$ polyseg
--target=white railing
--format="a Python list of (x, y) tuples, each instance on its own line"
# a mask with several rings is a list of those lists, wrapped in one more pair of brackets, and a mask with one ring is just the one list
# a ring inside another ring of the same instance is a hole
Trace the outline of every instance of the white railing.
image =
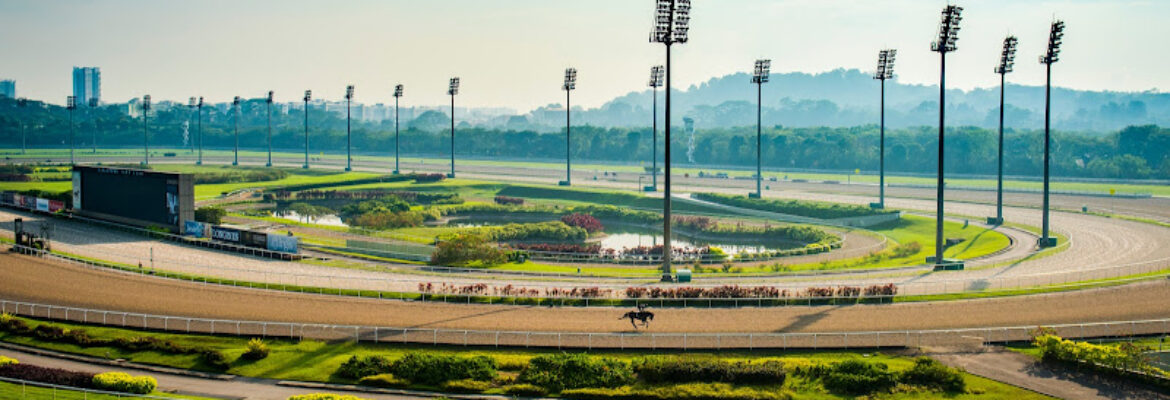
[[(0, 300), (0, 312), (28, 317), (172, 332), (322, 340), (352, 340), (362, 342), (431, 344), (436, 345), (531, 347), (603, 349), (763, 349), (767, 348), (790, 349), (909, 347), (1017, 342), (1029, 340), (1036, 326), (1024, 326), (923, 330), (806, 333), (613, 333), (505, 331), (413, 328), (210, 319), (87, 309), (4, 300)], [(1170, 333), (1170, 319), (1047, 325), (1063, 337), (1073, 339), (1162, 335)]]
[(132, 394), (72, 387), (4, 377), (0, 377), (0, 383), (6, 383), (15, 386), (7, 395), (13, 395), (18, 397), (7, 397), (11, 399), (87, 399), (92, 398), (96, 399), (117, 398), (175, 400), (180, 398), (151, 395)]

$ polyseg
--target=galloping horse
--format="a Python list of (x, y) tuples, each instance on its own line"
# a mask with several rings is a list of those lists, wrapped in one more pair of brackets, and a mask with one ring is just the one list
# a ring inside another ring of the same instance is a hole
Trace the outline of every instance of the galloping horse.
[(654, 317), (654, 313), (645, 310), (646, 306), (639, 304), (637, 307), (637, 311), (629, 311), (617, 319), (629, 319), (634, 329), (638, 329), (639, 325), (635, 322), (639, 320), (644, 328), (648, 328), (649, 323)]

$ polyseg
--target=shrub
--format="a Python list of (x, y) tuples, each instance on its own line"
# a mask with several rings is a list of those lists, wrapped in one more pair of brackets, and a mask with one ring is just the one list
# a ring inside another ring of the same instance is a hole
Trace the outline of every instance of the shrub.
[(725, 383), (693, 383), (651, 388), (633, 388), (626, 386), (615, 388), (592, 388), (570, 389), (560, 392), (563, 398), (586, 400), (673, 400), (677, 399), (688, 400), (785, 400), (794, 398), (790, 392), (783, 390), (765, 390), (743, 387), (737, 388)]
[(526, 397), (543, 397), (547, 395), (548, 391), (541, 387), (530, 384), (515, 384), (511, 385), (503, 386), (503, 392), (508, 395)]
[(507, 261), (507, 256), (504, 251), (488, 243), (484, 236), (471, 234), (459, 234), (447, 240), (439, 242), (436, 246), (431, 258), (431, 264), (437, 265), (460, 266), (467, 266), (474, 261), (483, 266), (491, 266), (501, 264)]
[(1118, 370), (1133, 370), (1156, 374), (1165, 374), (1151, 364), (1146, 352), (1146, 348), (1128, 343), (1122, 343), (1118, 345), (1101, 345), (1067, 340), (1053, 334), (1050, 329), (1038, 329), (1033, 344), (1040, 349), (1042, 358), (1047, 361), (1057, 361), (1081, 364), (1086, 364), (1090, 367), (1114, 372)]
[(857, 360), (847, 360), (833, 365), (825, 376), (821, 379), (825, 388), (831, 391), (855, 395), (859, 395), (888, 390), (897, 383), (895, 375), (887, 370), (887, 366), (882, 363), (873, 363)]
[(222, 208), (215, 206), (199, 207), (195, 210), (194, 217), (196, 221), (213, 224), (221, 224), (223, 217), (227, 216), (227, 211)]
[(585, 229), (589, 233), (601, 232), (604, 228), (603, 224), (596, 218), (588, 214), (574, 213), (562, 216), (560, 220), (566, 225)]
[(445, 391), (456, 393), (481, 393), (491, 388), (492, 386), (490, 382), (468, 379), (449, 381), (443, 384), (442, 387)]
[(443, 174), (439, 173), (415, 173), (410, 175), (415, 181), (417, 183), (423, 183), (438, 182), (443, 180), (447, 177)]
[(19, 363), (0, 366), (0, 376), (9, 378), (67, 386), (82, 388), (93, 388), (93, 374), (53, 368), (48, 368)]
[(947, 392), (961, 392), (965, 391), (966, 387), (962, 374), (959, 370), (947, 366), (933, 359), (926, 357), (919, 357), (915, 359), (915, 365), (910, 369), (902, 372), (900, 380), (902, 383), (926, 387)]
[(148, 376), (139, 376), (135, 377), (123, 372), (108, 372), (100, 374), (94, 376), (92, 380), (94, 387), (103, 390), (137, 394), (148, 394), (154, 391), (157, 387), (157, 382), (155, 378)]
[(286, 400), (367, 400), (365, 399), (350, 395), (343, 395), (323, 393), (316, 393), (314, 394), (297, 395), (291, 396)]
[(391, 371), (392, 362), (385, 357), (377, 355), (367, 356), (363, 357), (355, 355), (343, 363), (338, 370), (338, 374), (343, 377), (351, 379), (360, 379), (370, 376), (386, 374)]
[[(485, 240), (498, 242), (507, 241), (526, 241), (540, 240), (580, 242), (587, 238), (588, 232), (582, 228), (569, 226), (559, 220), (534, 223), (514, 223), (503, 225), (466, 228), (462, 230), (462, 234), (474, 234), (483, 236)], [(440, 235), (440, 240), (446, 240), (459, 234)]]
[(831, 219), (892, 213), (897, 211), (882, 209), (873, 209), (864, 206), (800, 200), (782, 200), (749, 198), (745, 196), (710, 193), (696, 193), (692, 195), (696, 199), (739, 207), (799, 216), (823, 219)]
[(362, 377), (359, 381), (360, 385), (370, 386), (384, 388), (396, 388), (407, 387), (411, 383), (407, 380), (398, 378), (391, 374), (386, 373), (384, 374), (380, 374)]
[(203, 362), (216, 369), (225, 370), (229, 368), (230, 366), (226, 356), (221, 352), (213, 349), (200, 349), (200, 357)]
[(19, 364), (19, 361), (15, 359), (3, 356), (0, 356), (0, 367), (2, 367), (8, 365)]
[(467, 379), (482, 381), (490, 381), (496, 374), (497, 364), (493, 358), (482, 356), (477, 356), (468, 358), (446, 355), (437, 355), (421, 353), (410, 353), (392, 363), (391, 369), (395, 376), (407, 379), (412, 382), (433, 385), (448, 381)]
[(684, 359), (676, 358), (650, 358), (644, 360), (636, 367), (639, 379), (651, 383), (717, 382), (741, 384), (776, 384), (781, 385), (785, 382), (786, 374), (783, 363), (776, 361), (768, 361), (760, 363), (732, 362), (717, 360)]
[(258, 338), (253, 338), (246, 344), (246, 352), (241, 357), (247, 360), (258, 360), (266, 358), (269, 354), (269, 349), (266, 343)]
[(891, 251), (894, 258), (902, 258), (911, 256), (919, 253), (922, 247), (920, 243), (916, 241), (898, 245)]
[(520, 381), (540, 386), (554, 392), (566, 389), (593, 387), (616, 387), (627, 384), (633, 380), (633, 370), (629, 364), (621, 360), (604, 357), (592, 357), (582, 354), (558, 354), (554, 355), (543, 355), (531, 358), (529, 364), (520, 374), (518, 378)]
[(506, 196), (502, 196), (498, 195), (499, 196), (495, 196), (494, 200), (496, 204), (505, 205), (514, 205), (518, 206), (523, 205), (525, 201), (523, 198), (519, 198)]

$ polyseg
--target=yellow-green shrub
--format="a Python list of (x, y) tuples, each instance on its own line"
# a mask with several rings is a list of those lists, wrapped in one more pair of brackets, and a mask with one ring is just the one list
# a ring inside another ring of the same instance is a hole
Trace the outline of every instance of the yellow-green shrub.
[(367, 400), (365, 399), (350, 395), (341, 395), (325, 393), (313, 393), (315, 394), (295, 395), (290, 397), (286, 400)]
[(406, 387), (410, 385), (410, 381), (409, 380), (397, 378), (392, 374), (387, 373), (383, 374), (373, 375), (364, 377), (359, 380), (359, 384), (361, 385), (385, 388), (395, 388)]
[(137, 394), (148, 394), (154, 391), (157, 387), (157, 382), (155, 378), (148, 376), (132, 376), (126, 373), (118, 372), (108, 372), (93, 376), (93, 384), (96, 388), (105, 390)]
[(0, 356), (0, 367), (8, 365), (19, 364), (18, 360), (11, 358), (3, 356)]

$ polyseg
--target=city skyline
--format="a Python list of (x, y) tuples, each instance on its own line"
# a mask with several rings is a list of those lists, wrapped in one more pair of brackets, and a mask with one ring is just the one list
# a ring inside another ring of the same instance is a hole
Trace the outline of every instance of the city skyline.
[[(308, 2), (231, 4), (222, 1), (162, 5), (126, 0), (98, 3), (24, 3), (0, 0), (0, 31), (17, 40), (0, 41), (0, 51), (13, 56), (0, 60), (0, 78), (21, 81), (23, 96), (61, 104), (70, 92), (63, 72), (76, 65), (97, 65), (106, 72), (104, 99), (118, 103), (149, 93), (158, 99), (179, 101), (195, 94), (211, 99), (254, 98), (274, 89), (279, 102), (296, 101), (303, 89), (313, 89), (319, 98), (342, 99), (346, 84), (357, 85), (356, 102), (389, 104), (394, 84), (401, 83), (410, 88), (403, 104), (441, 105), (447, 76), (464, 76), (467, 107), (509, 107), (521, 112), (560, 101), (559, 84), (564, 66), (577, 66), (583, 89), (574, 102), (589, 109), (631, 91), (643, 91), (644, 69), (662, 62), (661, 50), (646, 42), (653, 2), (605, 1), (587, 5), (518, 0), (487, 5), (465, 0), (423, 5), (398, 2), (327, 5)], [(699, 0), (694, 6), (706, 16), (693, 25), (697, 40), (676, 52), (681, 66), (674, 77), (676, 91), (744, 68), (757, 57), (775, 58), (774, 72), (823, 72), (841, 68), (871, 70), (873, 57), (880, 48), (899, 48), (899, 82), (928, 85), (938, 73), (927, 49), (935, 27), (928, 23), (943, 2), (900, 0), (881, 5), (794, 0), (779, 2), (756, 0), (710, 3)], [(1057, 9), (1070, 26), (1067, 63), (1059, 68), (1063, 87), (1092, 90), (1141, 91), (1170, 86), (1170, 78), (1158, 72), (1163, 54), (1149, 54), (1140, 43), (1118, 38), (1164, 36), (1168, 29), (1148, 21), (1170, 10), (1170, 4), (1139, 0), (1122, 1), (1072, 0), (1021, 3), (999, 0), (968, 4), (963, 44), (954, 57), (952, 87), (963, 89), (994, 87), (998, 82), (992, 70), (1001, 40), (1009, 33), (1020, 37), (1021, 62), (1012, 83), (1034, 85), (1043, 82), (1042, 69), (1033, 61), (1043, 48), (1047, 25)], [(1120, 66), (1111, 61), (1114, 57), (1133, 60)], [(200, 23), (221, 18), (216, 28)], [(133, 19), (120, 11), (135, 9)]]

